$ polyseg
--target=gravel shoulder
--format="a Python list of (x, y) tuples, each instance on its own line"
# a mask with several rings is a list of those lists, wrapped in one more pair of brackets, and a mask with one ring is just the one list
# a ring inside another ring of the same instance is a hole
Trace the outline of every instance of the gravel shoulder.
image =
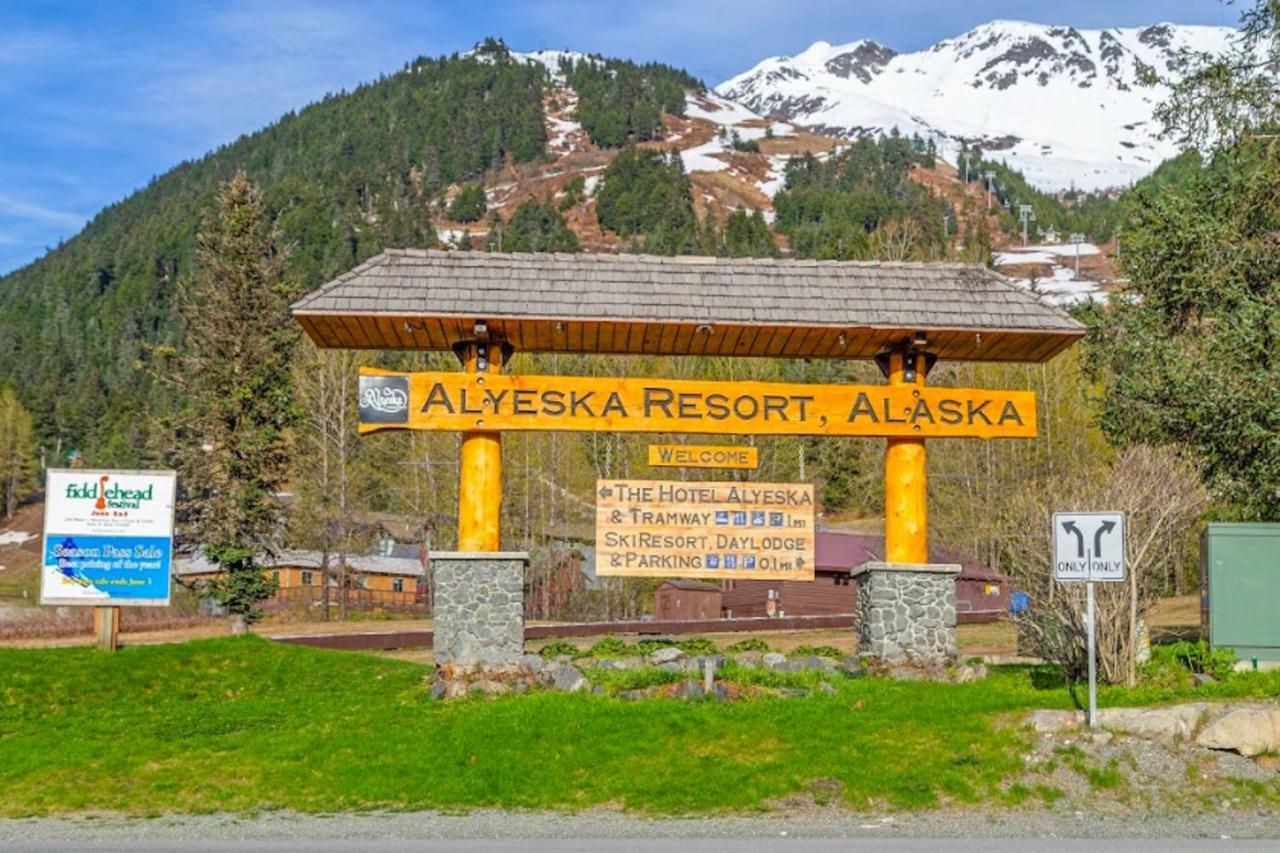
[(577, 813), (482, 810), (461, 814), (434, 812), (310, 815), (270, 813), (249, 817), (229, 815), (172, 816), (149, 819), (93, 818), (41, 818), (0, 820), (0, 845), (159, 843), (202, 841), (269, 842), (367, 842), (379, 840), (658, 839), (846, 838), (850, 839), (991, 838), (1044, 839), (1280, 839), (1280, 815), (1266, 811), (1237, 811), (1192, 815), (1138, 813), (1101, 815), (1077, 811), (1041, 809), (1007, 811), (947, 810), (907, 814), (858, 814), (836, 809), (811, 809), (789, 815), (682, 818), (646, 818), (603, 809)]

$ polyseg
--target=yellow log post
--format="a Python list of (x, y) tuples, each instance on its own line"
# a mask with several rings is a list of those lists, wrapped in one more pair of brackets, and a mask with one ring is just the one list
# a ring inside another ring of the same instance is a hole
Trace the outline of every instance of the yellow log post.
[[(500, 519), (502, 495), (501, 476), (501, 435), (495, 431), (469, 431), (464, 433), (461, 440), (458, 530), (458, 550), (480, 552), (500, 550)], [(501, 372), (502, 350), (500, 345), (487, 342), (468, 342), (461, 353), (464, 371), (468, 373), (497, 374)]]
[(94, 608), (93, 615), (94, 630), (99, 648), (108, 651), (115, 651), (118, 647), (118, 639), (120, 627), (120, 608), (113, 606), (99, 606)]
[[(916, 438), (888, 438), (885, 465), (885, 561), (892, 563), (909, 563), (922, 564), (928, 562), (927, 525), (926, 455), (924, 440)], [(925, 358), (923, 353), (894, 352), (889, 355), (887, 376), (889, 385), (924, 386)]]

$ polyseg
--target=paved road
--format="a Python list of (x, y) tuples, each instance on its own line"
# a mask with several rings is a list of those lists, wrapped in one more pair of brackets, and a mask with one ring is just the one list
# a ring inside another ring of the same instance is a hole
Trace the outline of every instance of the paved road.
[(782, 815), (652, 819), (602, 810), (574, 814), (488, 810), (455, 815), (435, 812), (314, 815), (277, 813), (248, 817), (217, 815), (166, 817), (148, 820), (110, 818), (0, 820), (0, 851), (164, 851), (260, 853), (329, 853), (335, 851), (394, 853), (477, 853), (481, 851), (603, 851), (607, 853), (825, 853), (829, 851), (911, 853), (937, 850), (952, 853), (1058, 853), (1130, 851), (1141, 853), (1187, 853), (1191, 851), (1280, 851), (1280, 814), (1262, 811), (1233, 811), (1199, 815), (1096, 815), (1066, 810), (928, 812), (910, 815), (859, 815), (836, 809), (815, 809)]
[(983, 839), (873, 838), (849, 839), (760, 838), (752, 839), (613, 839), (465, 840), (399, 840), (289, 841), (215, 842), (200, 841), (128, 842), (18, 845), (0, 848), (27, 851), (98, 851), (102, 853), (147, 853), (151, 851), (181, 851), (185, 853), (210, 853), (230, 850), (236, 853), (331, 853), (478, 853), (491, 850), (500, 853), (588, 853), (764, 853), (952, 853), (1077, 853), (1199, 853), (1205, 851), (1276, 851), (1276, 840), (1042, 839)]

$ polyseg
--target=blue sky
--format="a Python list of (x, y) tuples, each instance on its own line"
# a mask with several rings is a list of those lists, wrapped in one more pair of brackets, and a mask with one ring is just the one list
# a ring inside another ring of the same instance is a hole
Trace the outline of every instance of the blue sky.
[(413, 57), (463, 51), (488, 34), (500, 36), (517, 49), (567, 48), (681, 65), (713, 85), (771, 55), (796, 53), (818, 39), (837, 43), (868, 37), (900, 50), (915, 50), (994, 18), (1015, 18), (1085, 27), (1135, 26), (1161, 21), (1234, 25), (1240, 8), (1211, 0), (1062, 0), (1052, 4), (1018, 0), (733, 0), (692, 0), (509, 2), (505, 0), (403, 0), (171, 2), (136, 0), (3, 0), (0, 4), (0, 273), (19, 267), (75, 233), (100, 207), (124, 197), (181, 160), (198, 156), (319, 97), (396, 70)]

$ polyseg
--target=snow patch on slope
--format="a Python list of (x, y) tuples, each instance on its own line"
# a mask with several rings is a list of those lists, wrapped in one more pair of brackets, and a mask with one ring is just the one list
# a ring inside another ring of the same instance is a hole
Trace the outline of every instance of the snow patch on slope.
[(994, 21), (915, 53), (900, 54), (867, 40), (838, 45), (819, 41), (795, 57), (772, 57), (716, 87), (716, 92), (755, 111), (844, 136), (898, 131), (936, 139), (943, 153), (954, 152), (962, 142), (979, 143), (992, 159), (1005, 160), (1042, 189), (1096, 189), (1126, 185), (1152, 171), (1159, 163), (1178, 152), (1174, 144), (1158, 138), (1152, 110), (1169, 92), (1163, 85), (1142, 86), (1139, 79), (1145, 68), (1174, 81), (1186, 70), (1186, 50), (1221, 54), (1238, 35), (1232, 28), (1159, 24), (1143, 28), (1088, 30), (1015, 21)]

